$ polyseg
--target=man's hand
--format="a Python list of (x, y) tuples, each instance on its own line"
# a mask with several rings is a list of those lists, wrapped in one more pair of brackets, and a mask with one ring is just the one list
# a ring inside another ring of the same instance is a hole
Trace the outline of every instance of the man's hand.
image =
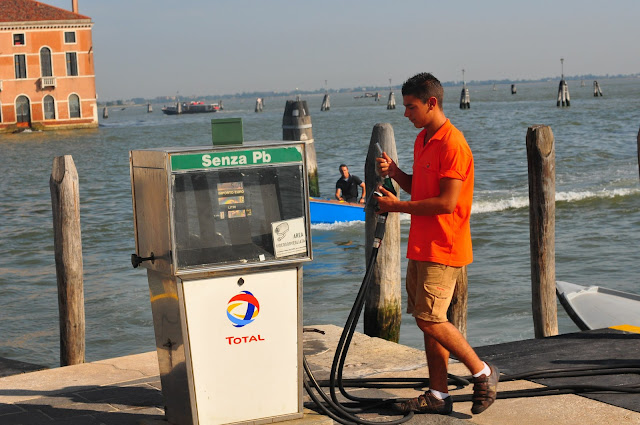
[(398, 205), (400, 201), (393, 193), (387, 190), (383, 186), (378, 186), (376, 190), (385, 196), (377, 197), (379, 209), (377, 212), (379, 214), (389, 212), (399, 212)]
[(383, 152), (381, 157), (376, 158), (378, 174), (382, 177), (388, 177), (394, 178), (398, 169), (398, 168), (394, 161), (384, 152)]

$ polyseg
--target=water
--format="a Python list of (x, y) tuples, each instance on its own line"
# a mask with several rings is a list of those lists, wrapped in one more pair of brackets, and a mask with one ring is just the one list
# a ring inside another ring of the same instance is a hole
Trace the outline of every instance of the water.
[[(454, 124), (464, 132), (476, 157), (476, 184), (472, 224), (475, 261), (469, 268), (469, 307), (468, 338), (473, 345), (485, 345), (534, 337), (531, 313), (526, 132), (532, 124), (550, 124), (556, 140), (556, 278), (584, 285), (595, 284), (636, 293), (640, 268), (640, 190), (636, 142), (640, 107), (640, 79), (600, 80), (605, 97), (593, 98), (591, 89), (570, 81), (571, 108), (556, 108), (557, 81), (518, 85), (518, 95), (511, 95), (509, 85), (470, 87), (471, 110), (457, 108), (461, 88), (446, 87), (445, 111)], [(225, 100), (225, 111), (212, 115), (164, 116), (157, 104), (149, 115), (144, 107), (110, 108), (109, 118), (97, 130), (0, 135), (0, 318), (4, 339), (0, 347), (0, 356), (54, 367), (59, 364), (58, 314), (49, 183), (53, 157), (71, 153), (79, 173), (87, 334), (87, 361), (149, 351), (155, 347), (146, 275), (144, 269), (131, 269), (130, 256), (134, 249), (128, 150), (152, 147), (209, 145), (211, 118), (242, 117), (246, 140), (280, 140), (285, 98), (267, 98), (263, 114), (253, 113), (254, 100)], [(401, 167), (410, 170), (412, 145), (417, 131), (403, 116), (403, 107), (391, 111), (369, 99), (354, 99), (352, 94), (333, 94), (330, 112), (320, 112), (322, 96), (305, 96), (311, 109), (321, 191), (325, 197), (332, 197), (340, 163), (346, 162), (353, 173), (363, 178), (364, 161), (373, 126), (380, 121), (393, 124)], [(304, 266), (304, 324), (343, 324), (364, 273), (364, 230), (361, 224), (314, 225), (312, 232), (314, 261)], [(400, 342), (421, 349), (423, 340), (410, 316), (404, 314)], [(559, 306), (560, 333), (578, 331)], [(409, 221), (402, 217), (404, 252)]]

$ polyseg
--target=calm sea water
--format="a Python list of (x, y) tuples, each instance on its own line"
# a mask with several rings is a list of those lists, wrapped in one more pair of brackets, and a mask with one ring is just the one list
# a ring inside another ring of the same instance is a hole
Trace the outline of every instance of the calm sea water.
[[(464, 132), (476, 157), (476, 185), (472, 223), (475, 260), (469, 268), (469, 342), (478, 346), (534, 337), (531, 313), (526, 132), (529, 126), (543, 123), (552, 127), (556, 142), (556, 278), (584, 285), (596, 284), (637, 294), (640, 272), (640, 191), (636, 139), (640, 122), (640, 79), (599, 81), (605, 97), (593, 98), (591, 80), (583, 87), (570, 81), (571, 108), (556, 108), (557, 81), (518, 85), (517, 95), (511, 95), (509, 85), (471, 86), (471, 109), (462, 111), (457, 106), (461, 87), (446, 87), (445, 111), (454, 124)], [(225, 111), (214, 115), (164, 116), (157, 104), (150, 115), (144, 107), (110, 108), (110, 115), (97, 130), (0, 135), (0, 323), (4, 335), (0, 356), (55, 367), (59, 362), (58, 314), (49, 180), (54, 156), (71, 154), (79, 172), (87, 333), (87, 361), (149, 351), (155, 348), (146, 274), (143, 269), (131, 269), (130, 256), (134, 248), (128, 157), (130, 149), (171, 146), (198, 146), (210, 144), (210, 118), (242, 117), (246, 140), (280, 140), (285, 98), (266, 98), (264, 113), (255, 114), (253, 100), (225, 100)], [(322, 96), (304, 96), (311, 110), (321, 191), (327, 198), (332, 196), (340, 162), (349, 164), (351, 172), (363, 178), (364, 161), (373, 126), (381, 121), (393, 124), (400, 166), (410, 171), (412, 145), (417, 131), (403, 116), (403, 108), (387, 111), (385, 101), (376, 104), (372, 99), (354, 99), (352, 94), (331, 95), (331, 112), (320, 112)], [(304, 267), (304, 324), (343, 324), (365, 271), (364, 224), (314, 225), (312, 235), (315, 260)], [(404, 314), (400, 342), (421, 349), (423, 340), (410, 316)], [(578, 331), (559, 306), (560, 333)], [(402, 217), (403, 245), (408, 231), (408, 217)]]

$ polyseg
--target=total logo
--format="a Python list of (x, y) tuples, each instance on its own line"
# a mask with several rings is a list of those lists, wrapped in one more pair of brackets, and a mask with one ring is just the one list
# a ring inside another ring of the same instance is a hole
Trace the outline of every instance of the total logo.
[[(257, 298), (250, 291), (240, 291), (242, 292), (234, 296), (228, 301), (227, 310), (227, 316), (234, 326), (238, 328), (243, 327), (253, 322), (259, 314), (260, 308)], [(255, 336), (229, 337), (225, 337), (229, 345), (234, 345), (252, 342), (264, 341), (265, 339), (260, 335)]]
[(242, 292), (234, 296), (228, 301), (227, 310), (227, 317), (232, 323), (234, 327), (242, 327), (251, 323), (255, 320), (259, 313), (260, 308), (259, 303), (255, 296), (250, 291), (240, 291)]

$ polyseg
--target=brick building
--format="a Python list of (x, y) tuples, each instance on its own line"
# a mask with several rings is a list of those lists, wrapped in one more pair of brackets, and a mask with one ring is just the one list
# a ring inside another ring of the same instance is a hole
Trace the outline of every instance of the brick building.
[(71, 0), (72, 11), (65, 10), (32, 0), (0, 0), (0, 133), (17, 131), (26, 128), (41, 130), (84, 128), (98, 127), (98, 116), (96, 98), (91, 19), (78, 13), (78, 0)]

